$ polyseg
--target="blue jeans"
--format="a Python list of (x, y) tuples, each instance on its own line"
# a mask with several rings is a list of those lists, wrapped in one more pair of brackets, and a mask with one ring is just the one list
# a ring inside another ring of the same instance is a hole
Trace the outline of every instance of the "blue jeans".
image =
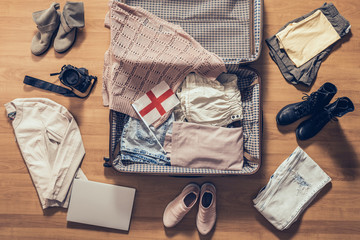
[(158, 141), (150, 134), (148, 129), (142, 121), (128, 116), (126, 120), (127, 122), (124, 127), (121, 137), (121, 161), (129, 161), (137, 163), (155, 164), (164, 165), (170, 165), (170, 159), (166, 157), (166, 153), (158, 143), (159, 141), (162, 146), (164, 144), (165, 136), (168, 132), (170, 134), (172, 130), (172, 124), (174, 120), (174, 116), (173, 114), (160, 126), (156, 129), (150, 126)]

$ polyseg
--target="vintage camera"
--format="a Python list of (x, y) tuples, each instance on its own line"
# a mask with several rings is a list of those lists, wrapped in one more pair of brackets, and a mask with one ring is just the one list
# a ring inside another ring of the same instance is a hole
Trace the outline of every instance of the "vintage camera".
[(64, 65), (61, 70), (59, 77), (60, 81), (65, 85), (71, 88), (73, 88), (83, 93), (87, 91), (91, 84), (94, 77), (90, 75), (88, 75), (88, 70), (84, 68), (77, 68), (71, 65)]
[[(59, 79), (65, 86), (70, 87), (70, 89), (48, 82), (26, 75), (24, 79), (24, 83), (38, 88), (50, 91), (69, 97), (75, 97), (84, 99), (88, 97), (92, 91), (97, 81), (97, 77), (88, 74), (88, 70), (85, 68), (77, 68), (71, 65), (64, 65), (59, 73), (51, 73), (50, 76), (59, 75)], [(79, 95), (76, 93), (78, 91), (83, 93)]]

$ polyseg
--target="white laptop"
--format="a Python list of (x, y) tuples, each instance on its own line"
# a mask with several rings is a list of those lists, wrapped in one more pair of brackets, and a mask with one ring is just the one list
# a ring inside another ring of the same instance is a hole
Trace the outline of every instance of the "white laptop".
[(118, 186), (114, 185), (76, 179), (74, 180), (67, 216), (67, 221), (75, 222), (116, 229), (128, 231), (129, 227), (135, 194), (136, 189), (127, 187)]

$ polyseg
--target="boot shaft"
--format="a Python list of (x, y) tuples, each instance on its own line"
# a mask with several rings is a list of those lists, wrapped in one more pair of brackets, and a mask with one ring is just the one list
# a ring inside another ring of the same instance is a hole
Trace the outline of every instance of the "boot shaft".
[(325, 106), (329, 104), (331, 100), (337, 92), (337, 89), (335, 85), (331, 83), (327, 82), (321, 86), (318, 91), (319, 92), (323, 93), (325, 95), (323, 100), (324, 100)]
[(33, 19), (37, 26), (40, 32), (47, 32), (55, 30), (58, 26), (60, 22), (60, 15), (58, 11), (57, 11), (60, 7), (59, 3), (52, 3), (48, 9), (43, 10), (35, 12), (32, 15)]
[(83, 2), (71, 2), (67, 1), (65, 5), (62, 14), (63, 16), (65, 21), (69, 28), (83, 28), (85, 24), (84, 17), (84, 6)]
[(329, 104), (331, 100), (337, 92), (337, 89), (335, 85), (331, 83), (327, 82), (321, 86), (317, 91), (311, 94), (308, 100), (308, 101), (311, 105), (311, 112), (313, 113), (320, 110)]
[(339, 98), (333, 103), (325, 107), (325, 110), (333, 117), (341, 117), (347, 113), (350, 112), (354, 111), (354, 105), (351, 100), (347, 97), (342, 97), (340, 98)]

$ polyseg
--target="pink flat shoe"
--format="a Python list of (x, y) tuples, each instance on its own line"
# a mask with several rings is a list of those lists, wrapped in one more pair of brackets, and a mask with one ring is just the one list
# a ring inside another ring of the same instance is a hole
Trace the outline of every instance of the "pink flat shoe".
[(197, 201), (200, 192), (200, 188), (197, 184), (193, 183), (186, 185), (185, 187), (181, 193), (172, 201), (168, 204), (164, 212), (163, 217), (163, 222), (164, 226), (169, 228), (174, 226), (181, 221), (183, 217), (187, 214)]
[(211, 231), (214, 226), (216, 219), (216, 189), (214, 185), (210, 183), (204, 183), (201, 188), (200, 200), (198, 213), (197, 214), (196, 223), (198, 231), (203, 235), (207, 234)]

